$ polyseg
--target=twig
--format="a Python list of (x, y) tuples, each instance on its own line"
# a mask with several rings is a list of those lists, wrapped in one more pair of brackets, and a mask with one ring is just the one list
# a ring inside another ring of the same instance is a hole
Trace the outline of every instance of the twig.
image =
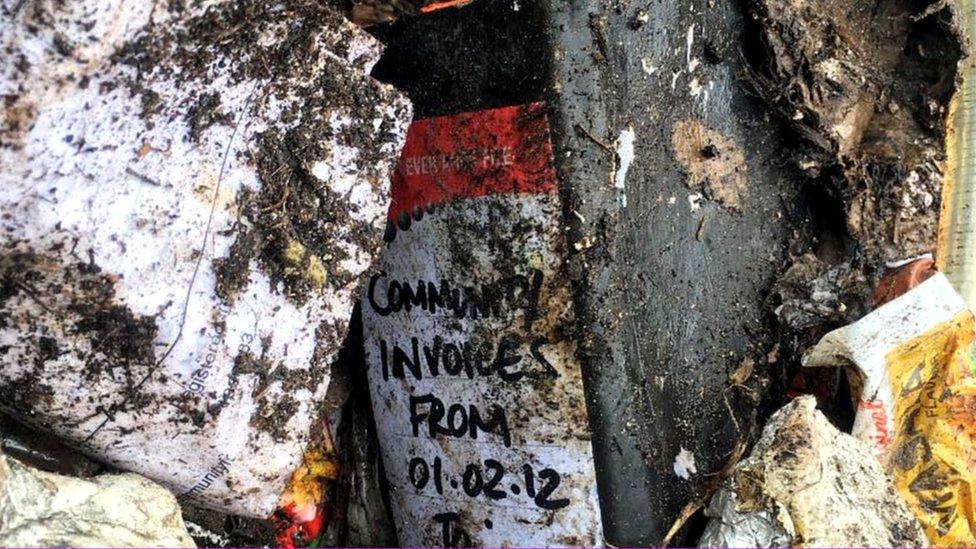
[(126, 173), (145, 183), (151, 184), (151, 185), (159, 187), (163, 187), (167, 186), (158, 181), (127, 166), (125, 169)]
[[(734, 467), (742, 458), (755, 427), (755, 409), (751, 415), (750, 431), (746, 437), (738, 440), (726, 464), (713, 478), (709, 484), (705, 487), (700, 496), (691, 501), (684, 507), (659, 545), (663, 547), (668, 546), (678, 532), (693, 515), (705, 506), (707, 502), (730, 475)], [(738, 432), (738, 423), (735, 419), (735, 414), (732, 415)], [(731, 414), (731, 406), (729, 410)]]
[(727, 410), (735, 428), (736, 432), (740, 439), (742, 438), (742, 434), (739, 422), (736, 415), (732, 409), (726, 393), (723, 389), (722, 394), (723, 398), (723, 402)]
[(34, 290), (26, 283), (20, 280), (14, 280), (14, 282), (18, 287), (22, 289), (27, 296), (44, 310), (51, 314), (55, 314), (38, 296)]
[(282, 193), (282, 196), (279, 202), (259, 210), (260, 213), (265, 213), (274, 210), (280, 209), (283, 214), (287, 213), (287, 201), (290, 195), (290, 183), (286, 183)]
[(592, 134), (588, 129), (581, 125), (582, 124), (576, 123), (575, 127), (580, 130), (583, 134), (594, 142), (609, 153), (615, 158), (616, 157), (616, 153), (613, 148), (608, 145), (604, 142)]
[(617, 170), (617, 153), (614, 149), (591, 133), (588, 129), (578, 123), (574, 126), (580, 130), (583, 134), (603, 149), (610, 155), (611, 163), (611, 168), (609, 176), (610, 185), (613, 186), (615, 177)]
[(695, 239), (700, 242), (704, 233), (704, 229), (706, 224), (706, 219), (707, 219), (705, 215), (703, 215), (699, 222), (695, 235)]

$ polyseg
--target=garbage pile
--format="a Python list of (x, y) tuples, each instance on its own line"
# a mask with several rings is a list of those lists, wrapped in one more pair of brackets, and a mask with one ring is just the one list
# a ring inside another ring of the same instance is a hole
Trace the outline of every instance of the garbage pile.
[(475, 1), (380, 0), (132, 3), (118, 0), (25, 1), (2, 6), (0, 30), (0, 541), (8, 546), (544, 546), (697, 545), (703, 547), (976, 546), (976, 374), (970, 232), (969, 94), (976, 93), (965, 56), (966, 34), (976, 26), (971, 0), (884, 3), (832, 0), (811, 4), (766, 0), (716, 7), (691, 0), (655, 7)]
[(893, 487), (867, 444), (837, 430), (815, 407), (816, 402), (813, 396), (803, 396), (794, 400), (771, 417), (750, 456), (737, 464), (730, 477), (709, 503), (704, 515), (713, 517), (699, 542), (702, 547), (830, 547), (834, 546), (871, 547), (913, 547), (929, 545), (918, 522)]

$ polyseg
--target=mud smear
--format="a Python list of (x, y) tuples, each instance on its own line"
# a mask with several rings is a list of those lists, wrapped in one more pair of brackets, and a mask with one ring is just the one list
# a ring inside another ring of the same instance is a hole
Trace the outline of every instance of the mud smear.
[(229, 126), (233, 124), (233, 116), (225, 112), (221, 108), (220, 96), (216, 93), (201, 94), (197, 102), (189, 109), (187, 118), (190, 127), (189, 138), (197, 143), (203, 130), (216, 123), (223, 124)]
[[(121, 394), (132, 409), (143, 409), (153, 401), (151, 390), (143, 388), (141, 383), (155, 362), (154, 341), (157, 330), (155, 319), (147, 316), (138, 316), (115, 302), (115, 281), (92, 263), (79, 262), (75, 264), (63, 266), (58, 262), (38, 254), (13, 251), (0, 255), (0, 327), (11, 321), (22, 323), (23, 319), (13, 319), (4, 304), (11, 300), (30, 300), (45, 310), (58, 316), (63, 330), (84, 336), (89, 344), (75, 348), (60, 348), (57, 343), (59, 334), (51, 333), (41, 320), (27, 320), (26, 325), (31, 328), (18, 337), (24, 342), (19, 348), (36, 348), (32, 372), (18, 379), (4, 380), (0, 392), (5, 408), (29, 414), (34, 410), (49, 408), (54, 398), (54, 389), (39, 380), (46, 364), (68, 354), (72, 354), (85, 363), (84, 380), (95, 386), (107, 379), (118, 380)], [(117, 395), (79, 395), (74, 398), (75, 403), (111, 413), (117, 408)], [(5, 357), (16, 349), (0, 347), (0, 357)], [(16, 353), (6, 360), (17, 359)]]
[[(374, 120), (378, 103), (395, 104), (384, 92), (348, 77), (348, 69), (338, 62), (316, 63), (323, 28), (341, 29), (342, 16), (325, 5), (301, 0), (283, 2), (226, 3), (214, 7), (184, 24), (165, 30), (156, 29), (129, 43), (115, 57), (115, 61), (136, 68), (135, 76), (119, 83), (142, 97), (146, 122), (167, 114), (158, 104), (155, 92), (144, 84), (144, 76), (170, 78), (176, 83), (192, 84), (209, 78), (215, 61), (242, 58), (231, 73), (232, 83), (255, 79), (269, 81), (254, 92), (255, 103), (267, 97), (300, 97), (280, 113), (278, 126), (259, 135), (251, 153), (261, 181), (260, 191), (244, 190), (239, 198), (242, 221), (236, 225), (237, 238), (228, 257), (216, 261), (217, 293), (229, 303), (246, 284), (250, 260), (257, 260), (271, 279), (273, 287), (281, 287), (285, 295), (302, 305), (312, 292), (347, 287), (358, 279), (338, 266), (348, 258), (348, 242), (363, 250), (375, 250), (380, 236), (370, 222), (356, 220), (354, 205), (311, 174), (310, 160), (330, 158), (330, 143), (355, 149), (359, 155), (355, 163), (374, 187), (386, 184), (378, 169), (389, 155), (378, 147), (395, 128), (381, 127), (379, 140), (371, 127), (353, 125), (337, 132), (328, 113), (344, 112), (355, 121)], [(190, 140), (196, 141), (209, 125), (233, 123), (215, 93), (201, 93), (185, 115)], [(269, 47), (254, 48), (266, 31), (273, 30), (286, 34)], [(345, 58), (348, 40), (335, 40), (334, 54)], [(393, 118), (385, 116), (383, 124), (390, 125)]]
[(848, 228), (868, 266), (918, 255), (934, 250), (943, 172), (943, 127), (948, 102), (955, 86), (956, 66), (964, 51), (953, 3), (910, 0), (867, 3), (856, 0), (831, 0), (814, 3), (796, 3), (785, 0), (753, 0), (750, 7), (759, 24), (762, 43), (750, 76), (755, 89), (806, 141), (794, 149), (796, 163), (843, 201)]
[[(318, 357), (308, 369), (290, 369), (282, 363), (276, 363), (263, 356), (256, 356), (250, 352), (242, 352), (236, 357), (231, 384), (236, 386), (241, 375), (252, 374), (258, 377), (252, 392), (258, 408), (249, 421), (251, 426), (267, 433), (277, 442), (286, 442), (288, 437), (287, 422), (299, 411), (300, 403), (290, 395), (303, 389), (314, 393), (315, 388), (329, 375), (330, 369), (324, 357)], [(279, 383), (284, 395), (272, 397), (266, 394), (269, 388)]]
[(743, 153), (736, 143), (729, 138), (695, 120), (684, 120), (675, 123), (672, 138), (672, 147), (676, 158), (687, 173), (686, 182), (691, 189), (703, 189), (707, 196), (732, 211), (741, 212), (748, 192), (746, 160)]
[(24, 137), (33, 124), (36, 113), (36, 106), (29, 102), (22, 100), (20, 94), (4, 94), (0, 96), (3, 106), (0, 110), (0, 147), (20, 148)]

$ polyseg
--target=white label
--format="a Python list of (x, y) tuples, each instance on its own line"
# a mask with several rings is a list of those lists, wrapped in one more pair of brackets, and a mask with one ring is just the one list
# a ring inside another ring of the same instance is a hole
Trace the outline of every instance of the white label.
[[(400, 166), (415, 166), (415, 158), (456, 159), (458, 150), (510, 150), (489, 163), (481, 154), (446, 178), (436, 170), (400, 172), (394, 180), (394, 210), (410, 211), (409, 226), (404, 218), (380, 256), (363, 298), (364, 337), (373, 405), (400, 543), (409, 546), (601, 546), (602, 530), (584, 396), (575, 342), (569, 336), (573, 324), (571, 290), (564, 269), (565, 241), (560, 230), (561, 209), (551, 165), (547, 126), (540, 107), (530, 105), (415, 122), (409, 133)], [(396, 199), (431, 195), (431, 184), (439, 204), (416, 207)], [(450, 140), (451, 128), (465, 128), (464, 135)]]

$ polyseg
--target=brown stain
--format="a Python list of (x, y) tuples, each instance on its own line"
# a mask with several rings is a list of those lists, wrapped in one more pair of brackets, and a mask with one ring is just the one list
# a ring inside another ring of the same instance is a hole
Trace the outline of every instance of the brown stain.
[(199, 177), (201, 181), (193, 187), (193, 195), (196, 200), (207, 206), (213, 205), (219, 210), (232, 210), (236, 205), (236, 195), (229, 185), (218, 185), (218, 175), (212, 171), (209, 166), (202, 166)]
[(144, 140), (141, 146), (137, 152), (137, 156), (141, 158), (149, 154), (153, 149), (149, 141)]
[(36, 105), (21, 98), (9, 102), (4, 101), (0, 114), (0, 147), (7, 147), (18, 149), (22, 147), (27, 134), (33, 125), (37, 114)]
[(672, 136), (672, 147), (676, 158), (687, 174), (686, 184), (692, 189), (704, 187), (708, 195), (724, 207), (736, 212), (741, 212), (748, 193), (747, 176), (747, 168), (744, 155), (740, 147), (733, 140), (713, 129), (707, 127), (696, 120), (682, 120), (675, 124)]

